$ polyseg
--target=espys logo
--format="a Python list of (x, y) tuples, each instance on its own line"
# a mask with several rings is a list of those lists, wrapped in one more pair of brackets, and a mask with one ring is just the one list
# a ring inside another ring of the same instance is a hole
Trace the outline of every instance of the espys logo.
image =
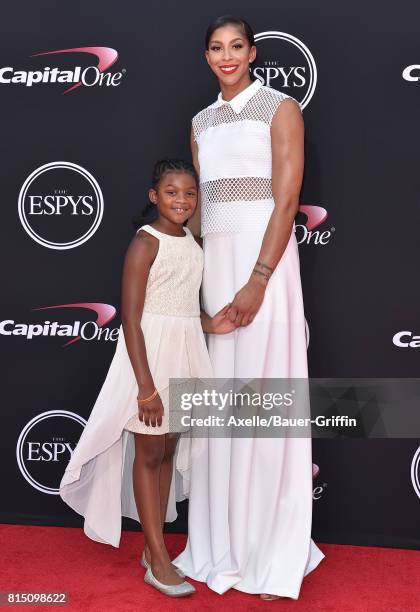
[(328, 215), (326, 209), (320, 206), (305, 204), (301, 204), (299, 207), (298, 214), (303, 214), (306, 218), (305, 223), (295, 223), (295, 231), (296, 239), (298, 244), (317, 245), (323, 246), (329, 243), (332, 235), (335, 231), (335, 227), (332, 227), (328, 230), (321, 231), (315, 229), (327, 219)]
[(314, 58), (306, 45), (293, 35), (284, 32), (274, 31), (261, 32), (255, 36), (257, 51), (256, 65), (253, 69), (254, 76), (267, 86), (272, 87), (286, 94), (291, 95), (300, 103), (302, 110), (308, 105), (315, 91), (317, 80), (317, 70)]
[(0, 68), (0, 85), (4, 84), (8, 85), (19, 84), (29, 87), (50, 84), (73, 84), (62, 93), (66, 94), (82, 86), (89, 87), (97, 86), (108, 87), (118, 87), (126, 69), (114, 73), (106, 72), (118, 59), (118, 54), (115, 49), (107, 47), (96, 47), (80, 47), (43, 52), (34, 54), (30, 57), (40, 57), (64, 54), (63, 61), (67, 54), (83, 54), (91, 59), (92, 55), (96, 57), (97, 65), (90, 65), (83, 67), (79, 65), (70, 65), (68, 69), (47, 66), (40, 70), (16, 70), (12, 67), (8, 66)]
[(33, 171), (25, 181), (20, 191), (18, 202), (19, 218), (24, 229), (31, 238), (39, 244), (48, 248), (62, 250), (75, 248), (86, 242), (95, 234), (102, 220), (104, 208), (104, 204), (102, 192), (96, 179), (85, 168), (70, 162), (51, 162), (40, 167)]
[(393, 337), (393, 344), (400, 348), (420, 348), (420, 335), (416, 335), (411, 331), (398, 331)]
[(85, 419), (72, 412), (61, 410), (52, 410), (38, 415), (28, 422), (20, 434), (16, 448), (16, 454), (18, 466), (22, 474), (29, 484), (40, 492), (52, 495), (58, 495), (60, 482), (66, 466), (71, 457), (75, 447), (86, 424)]
[(418, 497), (420, 498), (420, 446), (416, 451), (413, 458), (411, 466), (411, 478), (414, 489)]
[(96, 314), (96, 321), (91, 320), (84, 322), (78, 320), (74, 320), (69, 324), (63, 324), (62, 322), (46, 320), (41, 323), (17, 323), (12, 319), (8, 319), (0, 321), (0, 335), (7, 336), (20, 336), (28, 340), (41, 337), (72, 337), (73, 339), (64, 344), (63, 348), (75, 343), (81, 339), (88, 341), (96, 340), (117, 341), (119, 334), (119, 328), (107, 328), (103, 326), (114, 318), (117, 310), (112, 305), (100, 303), (75, 303), (41, 307), (32, 310), (38, 311), (54, 309), (85, 309), (92, 311)]

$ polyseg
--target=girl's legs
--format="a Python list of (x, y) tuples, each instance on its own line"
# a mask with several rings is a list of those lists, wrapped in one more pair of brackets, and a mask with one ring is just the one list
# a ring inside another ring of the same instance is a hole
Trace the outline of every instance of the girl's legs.
[[(164, 434), (165, 442), (165, 447), (163, 459), (161, 464), (159, 484), (160, 486), (160, 503), (161, 525), (163, 531), (164, 524), (166, 515), (169, 495), (173, 470), (173, 459), (179, 437), (179, 434), (173, 433), (173, 434)], [(150, 564), (150, 551), (146, 540), (145, 547), (145, 555), (146, 559)]]
[(165, 454), (165, 435), (135, 434), (135, 459), (133, 465), (133, 486), (137, 509), (151, 556), (151, 563), (153, 575), (161, 582), (168, 585), (180, 584), (184, 581), (176, 572), (172, 565), (163, 539), (160, 496), (160, 474)]

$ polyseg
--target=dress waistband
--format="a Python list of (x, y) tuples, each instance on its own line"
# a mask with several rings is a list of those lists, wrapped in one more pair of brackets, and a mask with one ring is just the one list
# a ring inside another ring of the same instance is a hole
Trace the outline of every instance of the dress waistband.
[(198, 314), (187, 314), (183, 313), (175, 314), (173, 313), (169, 314), (166, 312), (156, 312), (147, 310), (143, 310), (143, 316), (146, 315), (162, 317), (167, 318), (174, 318), (178, 319), (182, 318), (187, 319), (200, 319), (200, 313)]

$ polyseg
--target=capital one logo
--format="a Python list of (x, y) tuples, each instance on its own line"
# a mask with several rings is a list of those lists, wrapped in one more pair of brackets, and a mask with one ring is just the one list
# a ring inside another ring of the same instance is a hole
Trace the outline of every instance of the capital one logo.
[(253, 73), (264, 85), (271, 87), (294, 97), (300, 104), (302, 110), (308, 105), (315, 91), (317, 80), (317, 70), (314, 58), (307, 46), (298, 38), (288, 33), (276, 31), (267, 31), (254, 35), (257, 48), (257, 56)]
[(331, 227), (330, 229), (316, 230), (317, 227), (324, 223), (328, 216), (327, 210), (321, 206), (305, 204), (301, 204), (298, 210), (298, 214), (304, 217), (304, 223), (295, 223), (295, 231), (296, 239), (298, 244), (317, 245), (323, 246), (329, 243), (332, 235), (335, 231), (335, 227)]
[(407, 66), (403, 71), (402, 74), (403, 79), (409, 82), (416, 82), (420, 81), (420, 64), (415, 64)]
[(42, 322), (30, 323), (17, 322), (13, 319), (5, 319), (0, 322), (0, 335), (3, 336), (23, 337), (26, 341), (32, 341), (37, 338), (46, 337), (68, 337), (72, 338), (63, 345), (64, 348), (82, 339), (86, 341), (99, 340), (111, 341), (116, 342), (119, 336), (119, 327), (111, 328), (103, 327), (115, 317), (116, 311), (115, 307), (111, 305), (102, 303), (74, 303), (42, 307), (34, 309), (35, 311), (76, 309), (77, 310), (84, 309), (96, 314), (95, 320), (91, 320), (83, 322), (77, 318), (69, 323), (65, 323), (58, 321), (51, 321), (52, 316)]
[(28, 422), (22, 430), (19, 436), (16, 448), (16, 455), (18, 466), (23, 476), (32, 487), (43, 493), (51, 495), (58, 495), (60, 481), (86, 423), (85, 419), (73, 412), (62, 410), (53, 410), (39, 414)]
[(61, 161), (48, 163), (34, 170), (25, 181), (20, 191), (18, 201), (18, 213), (23, 228), (30, 237), (40, 245), (50, 249), (63, 250), (75, 248), (89, 240), (96, 232), (102, 220), (104, 208), (103, 194), (98, 183), (91, 173), (84, 168), (74, 163)]
[(72, 54), (79, 58), (81, 54), (90, 60), (94, 56), (98, 64), (83, 67), (79, 65), (72, 65), (69, 70), (45, 65), (42, 69), (28, 70), (16, 70), (12, 66), (0, 67), (0, 86), (7, 85), (22, 85), (26, 87), (41, 86), (52, 84), (73, 84), (62, 93), (66, 94), (82, 86), (89, 87), (97, 86), (108, 87), (118, 87), (126, 69), (116, 73), (106, 72), (118, 59), (118, 54), (115, 49), (108, 47), (93, 47), (82, 47), (54, 50), (34, 54), (30, 57), (52, 56)]
[(393, 344), (400, 348), (420, 348), (420, 335), (415, 335), (412, 331), (408, 330), (403, 330), (405, 331), (400, 331), (393, 335)]

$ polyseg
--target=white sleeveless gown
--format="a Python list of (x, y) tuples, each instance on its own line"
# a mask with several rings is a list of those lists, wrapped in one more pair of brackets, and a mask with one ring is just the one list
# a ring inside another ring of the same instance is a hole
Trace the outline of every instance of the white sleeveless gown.
[[(173, 237), (158, 231), (148, 224), (141, 228), (159, 239), (159, 251), (149, 273), (143, 314), (140, 323), (144, 335), (149, 365), (153, 379), (165, 409), (162, 426), (158, 428), (148, 427), (139, 422), (137, 400), (138, 388), (127, 350), (122, 325), (120, 330), (115, 352), (107, 374), (86, 426), (67, 466), (60, 485), (60, 496), (67, 504), (84, 517), (84, 531), (91, 539), (119, 547), (122, 515), (139, 521), (132, 488), (132, 467), (134, 456), (134, 432), (158, 435), (172, 431), (168, 389), (170, 378), (212, 377), (212, 370), (200, 320), (199, 289), (202, 281), (203, 253), (187, 227), (185, 237)], [(192, 453), (190, 432), (181, 435), (175, 460), (166, 521), (174, 521), (177, 516), (176, 503), (188, 496)]]
[[(269, 593), (298, 599), (303, 577), (318, 565), (324, 556), (311, 538), (312, 504), (312, 473), (311, 440), (303, 438), (247, 438), (238, 439), (208, 438), (206, 451), (193, 463), (189, 507), (189, 535), (186, 548), (173, 562), (190, 577), (204, 582), (217, 593), (225, 593), (230, 587), (249, 593)], [(202, 204), (202, 231), (204, 251), (203, 304), (206, 311), (212, 316), (228, 302), (247, 281), (257, 260), (265, 229), (274, 206), (271, 188), (271, 148), (270, 125), (274, 113), (286, 96), (256, 81), (227, 104), (221, 97), (193, 118), (193, 131), (198, 145)], [(251, 324), (226, 335), (208, 335), (208, 346), (215, 377), (226, 378), (307, 378), (307, 362), (304, 314), (297, 243), (293, 231), (288, 245), (268, 284), (262, 306)]]

